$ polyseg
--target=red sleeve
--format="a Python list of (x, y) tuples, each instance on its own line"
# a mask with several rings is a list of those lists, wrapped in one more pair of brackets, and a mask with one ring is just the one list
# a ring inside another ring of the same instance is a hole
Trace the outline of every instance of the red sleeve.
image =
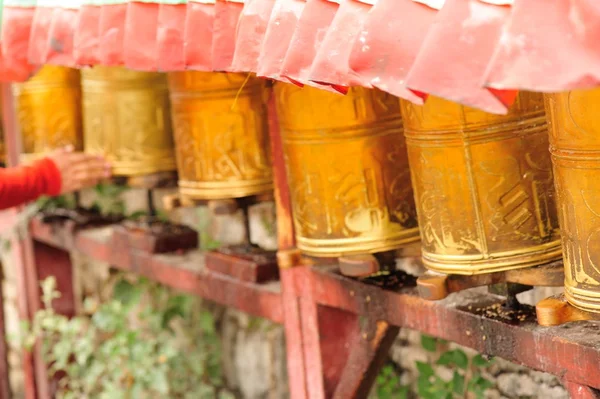
[(35, 200), (43, 195), (55, 196), (60, 194), (62, 182), (60, 172), (54, 162), (47, 157), (27, 166), (21, 166), (13, 168), (0, 169), (0, 209), (4, 209), (20, 205)]

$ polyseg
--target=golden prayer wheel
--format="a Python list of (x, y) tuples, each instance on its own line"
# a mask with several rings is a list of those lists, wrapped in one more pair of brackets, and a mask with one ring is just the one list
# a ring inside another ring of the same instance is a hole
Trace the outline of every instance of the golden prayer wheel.
[(83, 109), (85, 136), (85, 152), (104, 154), (111, 163), (114, 176), (130, 176), (148, 175), (176, 170), (166, 75), (162, 73), (132, 71), (122, 67), (111, 67), (97, 66), (91, 69), (82, 69)]
[(493, 115), (431, 96), (423, 107), (402, 101), (402, 110), (405, 126), (405, 132), (421, 229), (423, 261), (426, 267), (437, 272), (466, 275), (488, 273), (544, 264), (559, 258), (561, 254), (558, 220), (555, 206), (552, 170), (548, 145), (547, 128), (542, 94), (522, 93), (507, 115)]
[(272, 166), (269, 143), (269, 135), (266, 102), (268, 93), (264, 81), (244, 74), (187, 71), (169, 73), (169, 82), (173, 112), (173, 120), (177, 153), (180, 193), (185, 197), (198, 200), (233, 199), (270, 192), (273, 188)]
[(309, 255), (328, 257), (388, 251), (418, 240), (419, 234), (398, 99), (382, 91), (353, 87), (346, 96), (339, 95), (308, 87), (301, 89), (290, 84), (276, 83), (275, 91), (291, 197), (298, 249)]
[(35, 76), (23, 83), (13, 84), (13, 91), (17, 118), (21, 133), (22, 143), (22, 159), (25, 161), (37, 158), (49, 151), (69, 145), (73, 145), (76, 150), (82, 150), (81, 92), (79, 71), (75, 69), (57, 66), (43, 66)]
[(600, 89), (586, 91), (580, 90), (558, 94), (546, 95), (546, 104), (550, 126), (550, 145), (554, 168), (558, 212), (560, 220), (565, 270), (565, 296), (572, 305), (588, 311), (600, 312), (600, 118), (595, 107), (600, 101)]

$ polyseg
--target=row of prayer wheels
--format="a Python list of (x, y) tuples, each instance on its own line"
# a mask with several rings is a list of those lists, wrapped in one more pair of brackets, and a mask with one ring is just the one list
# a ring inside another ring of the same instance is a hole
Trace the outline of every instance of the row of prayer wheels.
[[(564, 256), (566, 296), (575, 307), (600, 313), (600, 150), (600, 121), (591, 105), (600, 102), (600, 90), (549, 95), (522, 93), (508, 115), (493, 115), (432, 97), (421, 107), (376, 90), (353, 87), (346, 96), (277, 82), (274, 93), (278, 111), (298, 246), (307, 255), (324, 257), (383, 252), (397, 249), (420, 240), (425, 267), (440, 273), (472, 275), (544, 265)], [(181, 194), (196, 199), (236, 198), (272, 191), (272, 179), (266, 102), (270, 93), (262, 80), (236, 74), (181, 72), (166, 75), (103, 67), (78, 72), (49, 65), (30, 81), (14, 88), (25, 153), (34, 154), (69, 143), (92, 152), (104, 152), (111, 158), (116, 175), (134, 175), (178, 169)], [(83, 117), (79, 104), (83, 96)]]
[(81, 71), (57, 66), (45, 66), (28, 82), (14, 85), (13, 90), (22, 139), (23, 156), (25, 160), (37, 157), (51, 149), (72, 145), (78, 150), (104, 154), (112, 162), (114, 175), (128, 177), (179, 170), (179, 185), (182, 195), (199, 200), (238, 198), (272, 191), (273, 187), (269, 148), (266, 103), (268, 92), (264, 80), (247, 79), (247, 75), (189, 72), (166, 74), (134, 71), (115, 67), (98, 67)]

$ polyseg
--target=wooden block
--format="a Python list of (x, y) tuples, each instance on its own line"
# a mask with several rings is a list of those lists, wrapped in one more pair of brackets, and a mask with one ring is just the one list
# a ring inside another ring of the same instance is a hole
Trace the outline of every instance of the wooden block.
[(127, 186), (135, 188), (152, 189), (177, 187), (177, 172), (160, 172), (152, 174), (126, 177), (125, 180)]
[(240, 206), (237, 200), (233, 199), (226, 199), (224, 200), (214, 200), (208, 201), (208, 206), (211, 212), (216, 215), (231, 215), (237, 212)]
[(280, 268), (284, 269), (302, 265), (303, 264), (301, 252), (297, 248), (286, 250), (279, 250), (277, 253), (277, 261)]
[(555, 326), (575, 321), (592, 320), (600, 320), (600, 314), (591, 313), (577, 308), (571, 305), (564, 296), (564, 294), (557, 295), (547, 298), (539, 302), (536, 306), (536, 311), (538, 323), (543, 326)]
[(359, 278), (362, 277), (366, 277), (375, 274), (381, 270), (380, 263), (374, 255), (368, 254), (361, 255), (343, 256), (339, 258), (339, 265), (341, 273), (346, 276)]
[(132, 221), (128, 221), (122, 225), (118, 226), (114, 229), (113, 240), (124, 241), (128, 243), (129, 248), (149, 253), (164, 253), (197, 248), (198, 244), (198, 236), (197, 232), (187, 226), (177, 225), (169, 223), (155, 221), (146, 224)]
[(163, 206), (166, 211), (171, 211), (178, 208), (182, 207), (182, 202), (180, 197), (179, 194), (170, 194), (168, 195), (163, 195), (162, 200)]
[(505, 280), (508, 282), (531, 286), (543, 286), (562, 287), (564, 284), (564, 267), (562, 261), (556, 261), (548, 264), (521, 269), (510, 270), (505, 272)]
[(417, 286), (419, 294), (423, 299), (432, 300), (440, 300), (446, 298), (450, 293), (448, 289), (447, 283), (448, 275), (442, 275), (426, 273), (426, 274), (422, 276), (417, 279)]
[(39, 213), (42, 223), (50, 224), (57, 223), (64, 223), (71, 232), (73, 232), (78, 229), (89, 227), (98, 227), (104, 225), (112, 224), (121, 222), (124, 218), (122, 215), (101, 215), (97, 210), (82, 208), (71, 209), (57, 208)]
[(206, 254), (206, 267), (213, 271), (230, 276), (238, 280), (259, 283), (265, 282), (278, 279), (279, 275), (279, 270), (275, 252), (271, 251), (265, 251), (259, 248), (244, 245), (240, 246), (226, 247), (217, 251), (213, 251)]

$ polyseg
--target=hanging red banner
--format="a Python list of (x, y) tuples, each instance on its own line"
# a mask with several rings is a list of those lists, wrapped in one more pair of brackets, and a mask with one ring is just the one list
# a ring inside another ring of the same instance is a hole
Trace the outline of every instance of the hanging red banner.
[(340, 5), (320, 48), (315, 57), (309, 75), (309, 79), (314, 82), (339, 86), (342, 92), (342, 87), (357, 86), (372, 87), (370, 81), (353, 72), (350, 68), (349, 61), (354, 44), (357, 39), (372, 5), (362, 0), (342, 0)]
[[(363, 27), (354, 45), (349, 61), (350, 69), (360, 76), (361, 81), (369, 82), (375, 87), (399, 97), (421, 105), (426, 97), (423, 93), (412, 91), (406, 87), (406, 78), (415, 60), (427, 33), (435, 18), (437, 11), (425, 5), (419, 4), (411, 0), (378, 0), (371, 9), (365, 20)], [(391, 14), (396, 17), (390, 19)]]
[(327, 0), (307, 0), (306, 5), (303, 10), (297, 25), (281, 68), (281, 75), (291, 81), (301, 86), (305, 84), (322, 88), (327, 90), (329, 86), (316, 83), (310, 80), (310, 72), (312, 64), (323, 41), (338, 9), (339, 4), (335, 2)]
[(215, 10), (215, 0), (188, 0), (184, 30), (184, 58), (185, 64), (188, 69), (203, 71), (212, 71), (212, 50), (213, 30)]
[(259, 56), (257, 68), (257, 75), (263, 77), (271, 78), (277, 80), (289, 81), (280, 75), (284, 59), (299, 20), (306, 3), (304, 0), (276, 0), (267, 28)]
[(157, 70), (158, 65), (158, 49), (157, 38), (159, 7), (158, 2), (132, 1), (128, 3), (125, 26), (124, 45), (124, 52), (123, 57), (125, 66), (131, 69), (143, 71), (153, 71)]
[(512, 14), (496, 50), (484, 79), (482, 83), (489, 87), (499, 89), (519, 89), (552, 92), (595, 87), (600, 83), (600, 47), (597, 42), (600, 35), (600, 3), (596, 0), (516, 0), (512, 8)]
[(160, 4), (158, 19), (157, 44), (158, 60), (158, 69), (161, 71), (176, 71), (185, 69), (184, 44), (184, 30), (186, 14), (186, 5), (184, 0), (172, 0), (168, 3)]
[(244, 6), (243, 0), (217, 0), (215, 6), (215, 15), (213, 28), (212, 55), (212, 66), (215, 71), (230, 71), (232, 64), (236, 45), (237, 25)]
[(77, 19), (73, 42), (73, 54), (75, 64), (81, 66), (90, 66), (99, 63), (100, 26), (101, 8), (99, 3), (95, 0), (86, 0), (80, 9)]
[(436, 20), (429, 30), (417, 57), (408, 75), (406, 84), (408, 88), (440, 97), (492, 113), (505, 114), (509, 106), (514, 102), (517, 93), (513, 91), (499, 91), (482, 88), (481, 83), (497, 42), (500, 40), (502, 29), (510, 15), (510, 7), (493, 5), (476, 0), (447, 0), (436, 16)]
[(31, 64), (38, 65), (44, 64), (50, 40), (50, 28), (55, 8), (59, 6), (58, 0), (39, 0), (35, 9), (35, 12), (31, 28), (30, 40), (28, 48), (28, 59)]
[(34, 67), (28, 62), (28, 49), (30, 41), (30, 34), (35, 12), (35, 1), (21, 0), (4, 0), (3, 18), (1, 31), (0, 34), (2, 39), (0, 43), (4, 70), (2, 75), (4, 80), (19, 81), (25, 80), (32, 74)]
[(256, 72), (258, 67), (258, 60), (263, 42), (271, 15), (275, 4), (275, 0), (247, 0), (239, 20), (238, 25), (235, 51), (231, 68), (232, 71), (241, 72)]
[(62, 0), (60, 7), (55, 7), (49, 31), (49, 42), (45, 56), (45, 63), (50, 64), (74, 67), (75, 65), (74, 52), (74, 43), (73, 41), (76, 28), (79, 10), (81, 6), (79, 0), (72, 0), (68, 1)]
[(102, 65), (111, 66), (119, 66), (124, 64), (124, 40), (127, 9), (128, 5), (126, 1), (117, 1), (104, 0), (104, 4), (101, 6), (99, 36), (99, 52), (98, 57)]

